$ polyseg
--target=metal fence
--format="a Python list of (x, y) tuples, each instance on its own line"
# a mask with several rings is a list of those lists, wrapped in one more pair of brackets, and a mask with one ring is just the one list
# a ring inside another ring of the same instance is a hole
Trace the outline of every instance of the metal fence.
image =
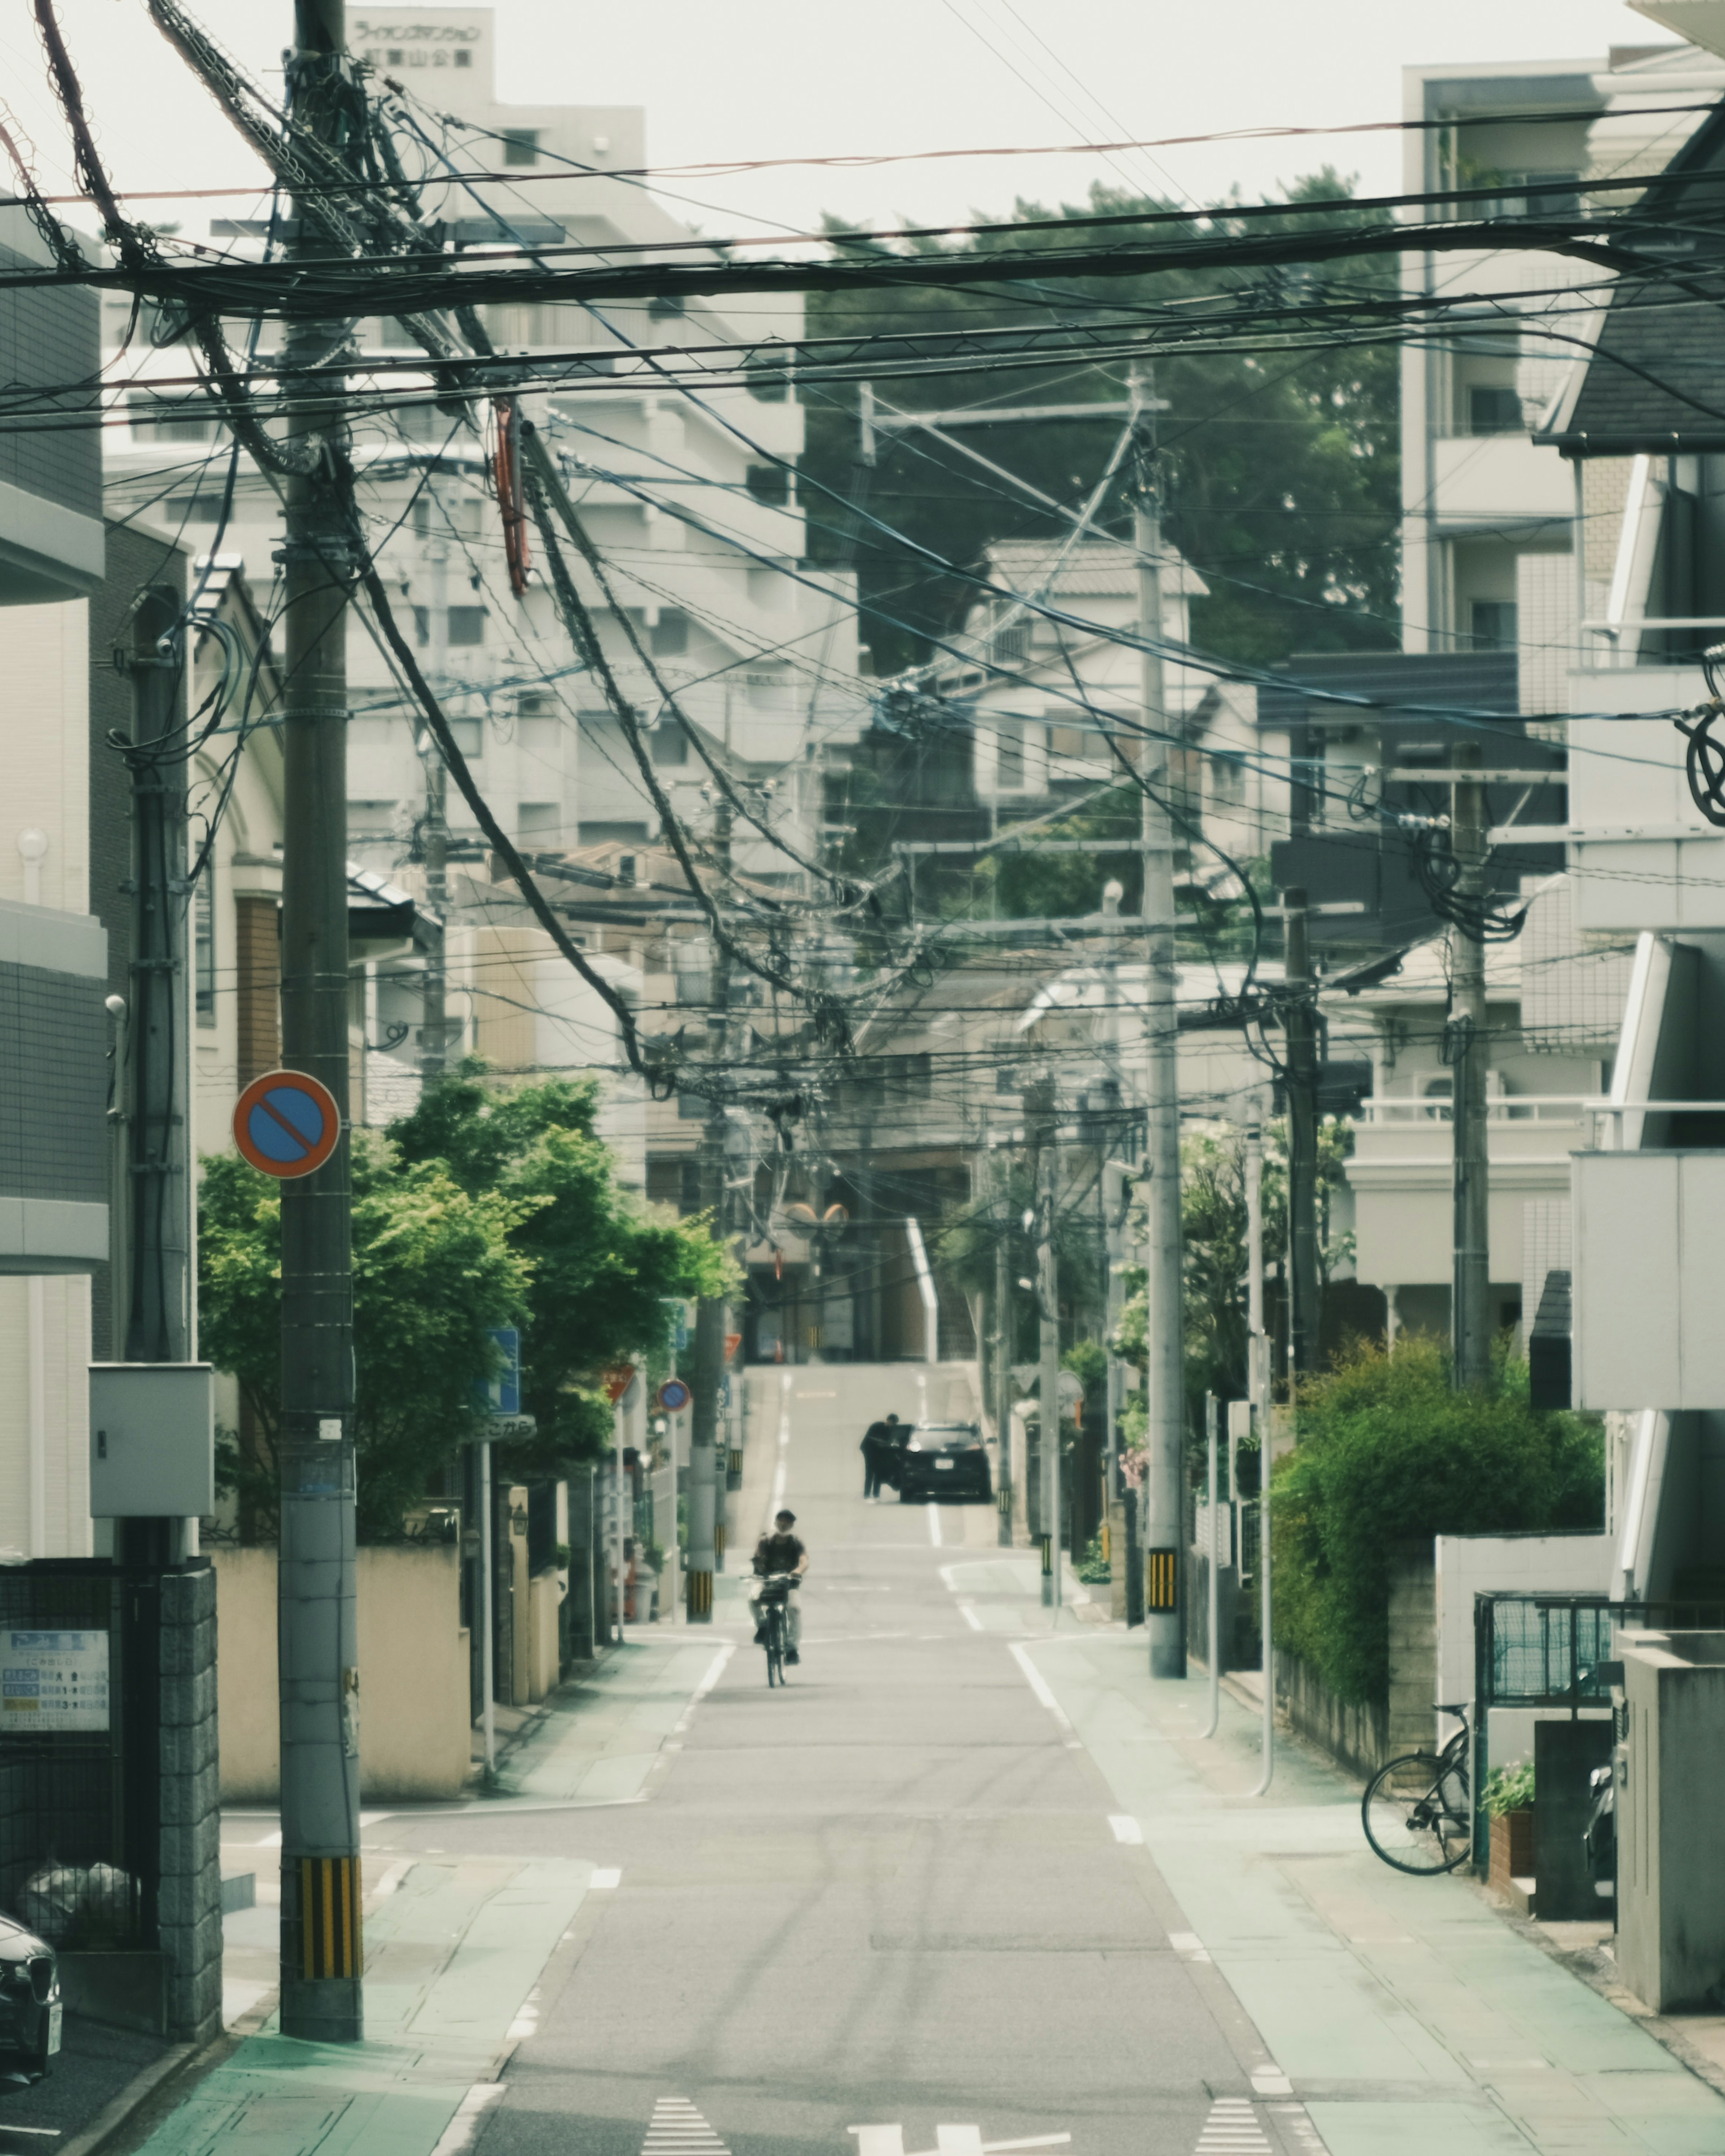
[(1475, 1599), (1475, 1691), (1471, 1744), (1475, 1856), (1482, 1866), (1488, 1860), (1488, 1825), (1481, 1799), (1491, 1769), (1488, 1712), (1492, 1707), (1567, 1711), (1574, 1717), (1611, 1709), (1619, 1631), (1725, 1630), (1725, 1604), (1717, 1601), (1615, 1602), (1602, 1596), (1523, 1593), (1476, 1594)]

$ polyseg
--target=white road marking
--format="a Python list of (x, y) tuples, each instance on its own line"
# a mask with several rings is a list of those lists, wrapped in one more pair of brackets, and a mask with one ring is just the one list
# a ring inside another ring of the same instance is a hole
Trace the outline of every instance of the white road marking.
[(588, 1891), (603, 1891), (614, 1890), (620, 1887), (622, 1871), (619, 1868), (602, 1868), (594, 1869), (588, 1882)]
[[(736, 1643), (733, 1640), (720, 1648), (693, 1692), (688, 1707), (674, 1726), (673, 1735), (685, 1734), (691, 1725), (695, 1708), (715, 1686), (728, 1661), (736, 1650)], [(643, 1801), (636, 1798), (615, 1801)]]
[(1285, 2072), (1272, 2066), (1254, 2070), (1250, 2077), (1255, 2092), (1261, 2096), (1272, 2097), (1289, 2097), (1292, 2092), (1291, 2081)]
[(1271, 2147), (1250, 2102), (1245, 2099), (1220, 2099), (1214, 2101), (1196, 2146), (1195, 2156), (1271, 2156)]
[(1181, 1958), (1197, 1963), (1209, 1964), (1212, 1959), (1198, 1934), (1186, 1932), (1176, 1932), (1168, 1933), (1169, 1945)]
[(855, 2156), (904, 2156), (902, 2125), (895, 2123), (855, 2125), (848, 2128), (846, 2132), (857, 2137), (858, 2146)]
[(470, 2088), (432, 2152), (432, 2156), (455, 2156), (470, 2147), (476, 2136), (483, 2114), (502, 2097), (505, 2084), (495, 2081), (475, 2084)]
[(777, 1438), (778, 1456), (775, 1469), (771, 1503), (773, 1515), (784, 1507), (788, 1482), (788, 1449), (791, 1438), (790, 1409), (792, 1378), (788, 1370), (783, 1376), (781, 1384), (781, 1413)]
[(508, 2037), (512, 2041), (521, 2041), (536, 2034), (539, 2022), (539, 2008), (540, 1988), (535, 1985), (509, 2028)]
[(1117, 1840), (1123, 1845), (1142, 1845), (1143, 1842), (1142, 1830), (1137, 1818), (1127, 1815), (1110, 1815), (1110, 1825)]
[(282, 1845), (283, 1839), (282, 1830), (279, 1830), (261, 1837), (255, 1845), (259, 1848), (278, 1848)]
[(1073, 1725), (1059, 1704), (1052, 1691), (1031, 1658), (1026, 1647), (1018, 1643), (1009, 1643), (1009, 1650), (1019, 1664), (1036, 1697), (1049, 1712), (1065, 1734), (1067, 1748), (1082, 1748)]
[(642, 2156), (730, 2156), (730, 2153), (712, 2128), (688, 2099), (667, 2097), (656, 2100), (643, 2145)]
[(378, 1899), (387, 1897), (395, 1892), (413, 1866), (415, 1859), (407, 1858), (399, 1861), (389, 1866), (377, 1881), (372, 1890), (372, 1898)]
[(984, 1630), (983, 1622), (973, 1604), (967, 1600), (960, 1600), (957, 1605), (962, 1616), (972, 1630), (979, 1632)]
[(974, 2124), (937, 2124), (936, 2129), (937, 2147), (941, 2156), (982, 2156), (983, 2146), (980, 2126)]
[(931, 1502), (926, 1508), (930, 1544), (937, 1548), (943, 1547), (942, 1535), (937, 1504)]
[[(937, 2125), (937, 2149), (920, 2153), (920, 2156), (1008, 2156), (1008, 2153), (1068, 2146), (1072, 2139), (1069, 2132), (990, 2143), (982, 2141), (980, 2127), (972, 2124)], [(905, 2156), (901, 2123), (854, 2125), (845, 2130), (858, 2138), (857, 2156)]]

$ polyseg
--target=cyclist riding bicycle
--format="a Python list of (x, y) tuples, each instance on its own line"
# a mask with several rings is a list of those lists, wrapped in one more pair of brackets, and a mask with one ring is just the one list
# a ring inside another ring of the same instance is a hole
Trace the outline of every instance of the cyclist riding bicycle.
[[(793, 1532), (795, 1515), (784, 1508), (776, 1515), (773, 1532), (762, 1534), (752, 1560), (754, 1576), (749, 1596), (756, 1614), (755, 1644), (765, 1645), (767, 1635), (759, 1606), (762, 1587), (773, 1575), (793, 1574), (798, 1580), (807, 1573), (809, 1558), (805, 1547)], [(787, 1641), (786, 1662), (793, 1666), (799, 1662), (801, 1613), (793, 1594), (786, 1599), (785, 1617)]]

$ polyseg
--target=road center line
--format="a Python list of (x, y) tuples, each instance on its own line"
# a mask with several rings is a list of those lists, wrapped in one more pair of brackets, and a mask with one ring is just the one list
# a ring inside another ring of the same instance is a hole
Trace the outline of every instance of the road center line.
[(937, 1503), (931, 1502), (927, 1507), (927, 1516), (930, 1542), (932, 1546), (937, 1548), (943, 1547), (942, 1535)]
[(957, 1605), (963, 1618), (973, 1630), (979, 1632), (985, 1629), (973, 1602), (961, 1599)]

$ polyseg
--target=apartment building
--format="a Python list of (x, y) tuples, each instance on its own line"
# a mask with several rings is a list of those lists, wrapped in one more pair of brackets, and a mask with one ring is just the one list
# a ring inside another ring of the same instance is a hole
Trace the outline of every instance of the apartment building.
[[(562, 377), (525, 401), (524, 414), (546, 437), (663, 689), (636, 658), (585, 569), (576, 575), (624, 691), (650, 733), (652, 763), (678, 814), (697, 825), (706, 819), (706, 766), (665, 709), (668, 691), (739, 781), (762, 787), (763, 813), (811, 848), (821, 811), (816, 752), (862, 726), (850, 582), (805, 566), (804, 517), (794, 483), (803, 421), (781, 365), (752, 372), (752, 388), (716, 386), (685, 396), (664, 378), (677, 347), (778, 346), (800, 332), (800, 304), (751, 300), (746, 321), (706, 305), (498, 307), (480, 311), (495, 345)], [(642, 845), (658, 835), (659, 814), (599, 684), (578, 665), (528, 536), (526, 573), (511, 577), (495, 483), (500, 413), (486, 396), (459, 414), (436, 404), (429, 378), (408, 369), (367, 382), (353, 441), (364, 513), (386, 586), (486, 796), (517, 843), (547, 855), (609, 840)], [(349, 38), (421, 179), (420, 215), (458, 255), (480, 245), (577, 244), (705, 249), (634, 175), (645, 162), (644, 115), (636, 108), (501, 104), (494, 93), (498, 27), (493, 8), (409, 8), (350, 15)], [(275, 490), (228, 444), (207, 407), (151, 382), (184, 369), (178, 349), (119, 351), (129, 316), (123, 300), (105, 312), (110, 380), (126, 426), (110, 429), (108, 499), (182, 536), (189, 548), (234, 554), (267, 612), (281, 526)], [(433, 783), (424, 736), (358, 613), (350, 629), (349, 839), (355, 860), (388, 875), (415, 859)], [(752, 874), (793, 886), (802, 872), (744, 826), (737, 858)], [(398, 367), (412, 349), (393, 320), (357, 324), (362, 357)], [(451, 787), (447, 810), (458, 856), (479, 857), (477, 827)], [(212, 228), (226, 248), (263, 249), (267, 228), (229, 218)], [(500, 175), (490, 185), (458, 185), (444, 176), (456, 167)]]

